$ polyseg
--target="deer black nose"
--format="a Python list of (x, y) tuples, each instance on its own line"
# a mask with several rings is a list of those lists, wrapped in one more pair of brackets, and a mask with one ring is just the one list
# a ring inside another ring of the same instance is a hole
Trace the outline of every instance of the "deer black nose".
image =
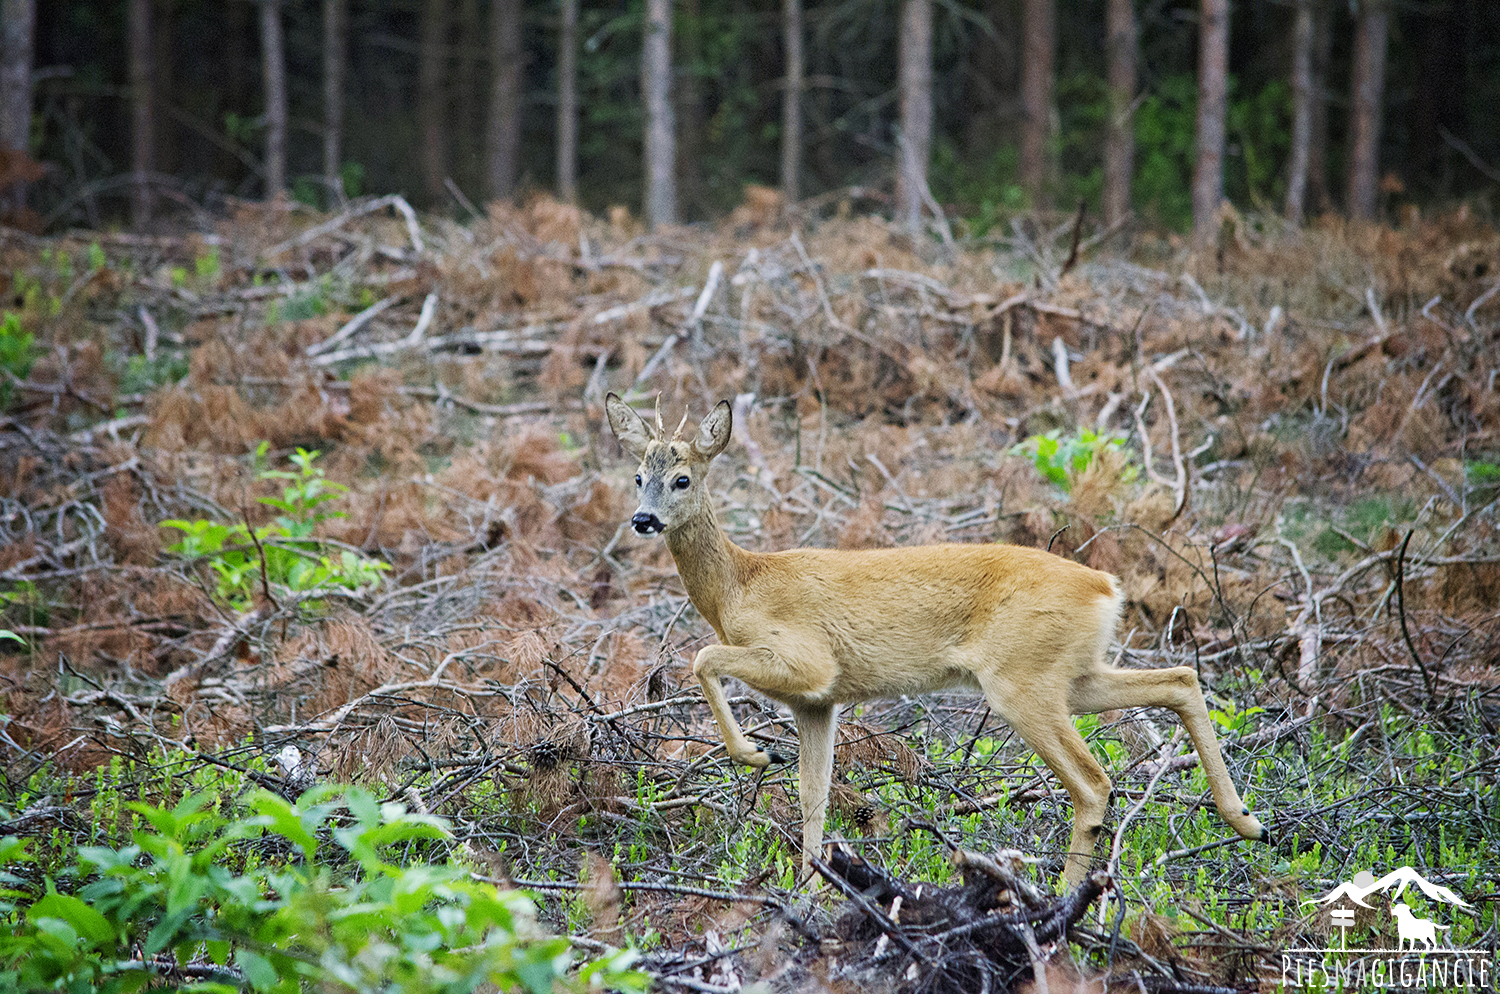
[(665, 527), (656, 515), (645, 512), (637, 512), (632, 519), (632, 524), (636, 532), (641, 535), (645, 535), (662, 532)]

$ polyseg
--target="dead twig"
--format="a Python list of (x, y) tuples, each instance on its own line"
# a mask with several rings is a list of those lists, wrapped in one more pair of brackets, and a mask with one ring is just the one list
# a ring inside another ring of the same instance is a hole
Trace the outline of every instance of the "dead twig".
[(1436, 702), (1436, 693), (1432, 677), (1415, 646), (1408, 626), (1406, 609), (1404, 599), (1404, 563), (1406, 550), (1415, 530), (1410, 528), (1404, 537), (1396, 555), (1395, 578), (1399, 622), (1404, 642), (1421, 675), (1430, 702)]

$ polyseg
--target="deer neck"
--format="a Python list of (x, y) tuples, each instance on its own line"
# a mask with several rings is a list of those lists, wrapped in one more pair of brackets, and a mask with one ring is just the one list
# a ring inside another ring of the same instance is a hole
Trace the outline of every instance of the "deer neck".
[(687, 592), (696, 609), (712, 626), (722, 642), (725, 638), (720, 615), (739, 585), (740, 561), (749, 554), (732, 543), (719, 526), (710, 508), (666, 532), (665, 537)]

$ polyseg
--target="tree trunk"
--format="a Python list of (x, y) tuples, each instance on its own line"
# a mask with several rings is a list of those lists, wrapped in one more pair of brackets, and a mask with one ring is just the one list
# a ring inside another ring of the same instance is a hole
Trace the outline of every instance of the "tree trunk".
[(453, 177), (460, 188), (481, 188), (484, 123), (480, 116), (482, 85), (481, 81), (483, 22), (479, 0), (459, 0), (457, 16), (454, 125), (452, 129)]
[(1314, 104), (1318, 96), (1313, 85), (1313, 53), (1314, 31), (1313, 0), (1296, 0), (1293, 40), (1292, 84), (1293, 96), (1293, 115), (1289, 170), (1285, 210), (1286, 219), (1293, 224), (1301, 224), (1304, 215)]
[(677, 198), (675, 176), (675, 123), (670, 91), (672, 75), (671, 54), (671, 0), (647, 0), (642, 65), (642, 84), (646, 121), (644, 162), (647, 181), (645, 196), (645, 215), (651, 228), (677, 223)]
[(556, 181), (558, 198), (570, 204), (577, 201), (577, 50), (578, 0), (561, 0), (561, 29), (559, 41), (557, 143)]
[(418, 115), (421, 146), (420, 161), (424, 194), (429, 205), (438, 206), (446, 197), (444, 182), (448, 172), (446, 94), (445, 82), (448, 72), (448, 56), (450, 25), (450, 0), (422, 0), (420, 25), (420, 58), (418, 70)]
[(1381, 132), (1388, 19), (1388, 8), (1384, 0), (1361, 0), (1356, 23), (1355, 45), (1351, 74), (1351, 100), (1349, 129), (1348, 208), (1351, 217), (1367, 220), (1375, 218), (1378, 194), (1379, 146)]
[(0, 149), (28, 151), (33, 98), (32, 73), (34, 58), (35, 20), (35, 0), (4, 0), (0, 5), (0, 30), (4, 30), (0, 42)]
[(1212, 243), (1217, 231), (1217, 214), (1222, 196), (1222, 171), (1225, 143), (1229, 26), (1228, 0), (1201, 0), (1199, 39), (1198, 103), (1196, 133), (1196, 160), (1192, 190), (1194, 241), (1201, 248)]
[(931, 145), (933, 116), (932, 71), (932, 0), (904, 0), (899, 40), (900, 145), (898, 158), (900, 169), (897, 179), (897, 220), (905, 225), (914, 240), (920, 235), (922, 213)]
[(177, 130), (165, 110), (173, 104), (172, 84), (174, 79), (174, 55), (178, 50), (174, 43), (172, 12), (174, 5), (168, 0), (153, 0), (152, 28), (151, 91), (153, 130), (152, 169), (159, 174), (171, 175), (179, 170)]
[(324, 176), (330, 195), (336, 203), (344, 199), (341, 169), (344, 107), (344, 81), (347, 45), (347, 0), (323, 0), (324, 124), (323, 158)]
[[(35, 33), (35, 0), (4, 0), (0, 5), (0, 150), (28, 152), (33, 98), (32, 75)], [(0, 203), (0, 212), (7, 208), (17, 210), (25, 206), (26, 188), (24, 183), (17, 183)]]
[(521, 0), (496, 0), (492, 13), (490, 46), (492, 73), (492, 86), (487, 133), (487, 185), (489, 196), (496, 199), (509, 198), (514, 194), (519, 175), (522, 110), (523, 54), (521, 48)]
[(131, 169), (134, 177), (131, 202), (132, 225), (138, 229), (149, 223), (152, 210), (152, 200), (148, 174), (154, 170), (154, 103), (152, 90), (154, 79), (152, 32), (152, 0), (130, 0), (128, 10), (128, 52), (131, 112)]
[(1133, 0), (1108, 0), (1106, 18), (1110, 114), (1105, 137), (1102, 205), (1106, 225), (1110, 227), (1123, 224), (1129, 216), (1134, 150), (1132, 111), (1135, 97), (1138, 33)]
[(700, 0), (679, 0), (680, 4), (676, 13), (682, 20), (673, 26), (679, 29), (673, 43), (675, 63), (673, 81), (674, 130), (676, 154), (677, 207), (679, 220), (702, 216), (707, 206), (704, 142), (708, 126), (703, 85), (697, 68), (703, 64), (702, 18)]
[(261, 0), (261, 35), (266, 117), (265, 171), (267, 199), (275, 197), (286, 188), (286, 169), (287, 95), (286, 85), (285, 52), (280, 0)]
[(796, 203), (800, 196), (800, 180), (799, 171), (802, 154), (801, 98), (804, 85), (803, 26), (803, 13), (802, 0), (783, 0), (783, 40), (785, 71), (782, 103), (781, 166), (781, 187), (784, 201), (788, 207)]
[(1315, 96), (1312, 107), (1308, 153), (1307, 188), (1304, 212), (1322, 213), (1330, 209), (1331, 203), (1327, 180), (1328, 114), (1329, 107), (1327, 78), (1331, 59), (1332, 37), (1332, 6), (1322, 0), (1315, 0), (1313, 10), (1312, 90)]
[(1022, 72), (1021, 87), (1022, 121), (1019, 170), (1020, 183), (1034, 207), (1046, 207), (1048, 199), (1048, 180), (1050, 175), (1051, 133), (1056, 23), (1055, 0), (1022, 0)]

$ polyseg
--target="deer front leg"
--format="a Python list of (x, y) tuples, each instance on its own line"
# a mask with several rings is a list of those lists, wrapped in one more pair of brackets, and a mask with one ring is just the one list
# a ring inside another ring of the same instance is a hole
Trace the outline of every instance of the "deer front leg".
[(802, 650), (793, 661), (769, 648), (711, 645), (699, 651), (694, 663), (694, 670), (724, 738), (729, 754), (735, 761), (762, 768), (782, 758), (751, 743), (732, 715), (720, 682), (723, 677), (737, 678), (759, 691), (778, 700), (818, 711), (826, 705), (808, 703), (825, 699), (836, 678), (836, 668), (832, 659), (814, 649)]
[(765, 768), (773, 762), (781, 762), (781, 757), (754, 744), (747, 738), (731, 711), (720, 681), (721, 676), (733, 676), (748, 680), (761, 670), (773, 665), (774, 655), (770, 650), (716, 645), (710, 645), (699, 651), (694, 663), (694, 672), (700, 683), (705, 697), (717, 723), (731, 760), (757, 768)]

